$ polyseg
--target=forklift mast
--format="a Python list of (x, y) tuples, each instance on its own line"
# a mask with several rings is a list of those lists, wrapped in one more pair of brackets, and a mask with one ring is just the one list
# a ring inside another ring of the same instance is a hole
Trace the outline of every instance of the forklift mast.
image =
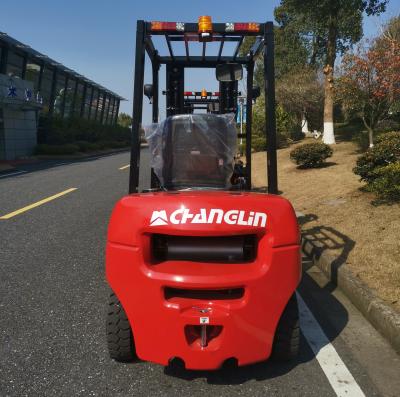
[(237, 114), (237, 98), (239, 93), (238, 90), (238, 81), (233, 81), (231, 82), (220, 82), (220, 113), (233, 113)]
[(166, 69), (166, 83), (167, 87), (166, 94), (166, 101), (167, 117), (179, 114), (185, 113), (184, 108), (184, 67), (171, 64), (167, 64)]
[[(267, 168), (268, 193), (278, 194), (277, 175), (275, 101), (274, 72), (274, 39), (272, 22), (260, 23), (212, 23), (210, 17), (199, 17), (199, 23), (167, 22), (146, 22), (142, 20), (137, 21), (134, 84), (131, 161), (129, 187), (129, 193), (138, 193), (140, 153), (140, 134), (142, 119), (143, 95), (147, 95), (152, 101), (152, 121), (157, 124), (159, 116), (159, 72), (162, 65), (166, 66), (166, 116), (191, 113), (195, 108), (201, 108), (201, 102), (218, 103), (218, 113), (237, 113), (238, 79), (220, 81), (218, 96), (203, 98), (190, 98), (184, 90), (184, 76), (185, 68), (219, 68), (223, 65), (245, 67), (247, 71), (246, 86), (246, 128), (244, 136), (246, 144), (245, 156), (246, 160), (246, 190), (251, 190), (251, 140), (253, 92), (253, 80), (255, 57), (263, 51), (264, 69), (265, 110), (266, 122), (265, 131), (267, 142), (267, 151), (268, 155)], [(169, 52), (165, 55), (161, 55), (152, 40), (153, 36), (164, 36)], [(151, 62), (152, 68), (152, 84), (144, 85), (145, 56), (146, 52)], [(239, 54), (244, 38), (254, 36), (256, 41), (245, 56)], [(201, 42), (202, 50), (200, 55), (191, 55), (189, 46), (192, 41)], [(207, 46), (208, 42), (219, 42), (218, 55), (207, 55)], [(184, 44), (185, 55), (175, 55), (171, 42), (180, 42)], [(222, 55), (225, 42), (237, 43), (231, 55)], [(155, 187), (156, 180), (152, 171), (151, 188)]]

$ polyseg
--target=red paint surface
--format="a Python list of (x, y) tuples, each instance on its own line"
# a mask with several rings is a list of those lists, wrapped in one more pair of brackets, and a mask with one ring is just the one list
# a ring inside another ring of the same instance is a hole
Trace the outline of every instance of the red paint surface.
[[(287, 302), (299, 283), (301, 276), (300, 238), (295, 213), (289, 202), (281, 197), (254, 193), (198, 192), (149, 193), (126, 196), (117, 203), (110, 221), (106, 253), (106, 276), (111, 287), (118, 297), (127, 314), (133, 331), (138, 358), (166, 365), (172, 357), (181, 357), (188, 369), (218, 369), (226, 359), (236, 357), (240, 366), (267, 359), (270, 355), (276, 326)], [(255, 262), (239, 264), (204, 263), (184, 261), (168, 261), (154, 264), (151, 256), (150, 237), (152, 233), (198, 236), (256, 234), (258, 241), (257, 256)], [(150, 220), (153, 210), (171, 212), (183, 207), (188, 208), (193, 213), (214, 208), (264, 212), (268, 215), (266, 227), (257, 227), (221, 224), (190, 224), (150, 226)], [(207, 301), (176, 297), (166, 301), (164, 287), (187, 289), (208, 289), (245, 288), (244, 296), (240, 299)], [(202, 316), (208, 316), (210, 325), (218, 326), (207, 347), (201, 348), (198, 340), (190, 325), (197, 326)], [(207, 314), (200, 313), (199, 308), (210, 310)]]

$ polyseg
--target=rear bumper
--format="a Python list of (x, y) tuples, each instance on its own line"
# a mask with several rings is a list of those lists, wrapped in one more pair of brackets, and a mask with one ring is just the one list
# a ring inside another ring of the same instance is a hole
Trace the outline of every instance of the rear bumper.
[[(236, 358), (240, 366), (264, 360), (269, 357), (277, 324), (286, 304), (298, 285), (301, 275), (299, 244), (270, 249), (266, 255), (252, 263), (227, 265), (184, 262), (166, 262), (155, 265), (145, 264), (139, 248), (110, 242), (107, 244), (106, 265), (106, 273), (109, 284), (118, 297), (127, 314), (133, 331), (137, 355), (141, 359), (165, 365), (174, 357), (182, 358), (187, 369), (217, 369), (229, 358)], [(183, 297), (166, 297), (163, 290), (167, 287), (185, 289), (211, 289), (244, 288), (244, 295), (237, 299), (215, 300), (190, 299)], [(206, 347), (201, 347), (198, 338), (188, 336), (188, 330), (200, 328), (200, 317), (209, 317), (209, 326), (217, 326), (221, 332), (210, 340)], [(206, 309), (206, 313), (201, 313), (202, 309)]]

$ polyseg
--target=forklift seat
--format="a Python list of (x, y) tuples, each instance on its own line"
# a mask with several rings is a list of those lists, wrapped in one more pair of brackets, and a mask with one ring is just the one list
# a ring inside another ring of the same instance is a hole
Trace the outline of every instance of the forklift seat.
[[(161, 154), (161, 169), (153, 168), (160, 181), (162, 186), (168, 190), (177, 190), (190, 188), (197, 189), (205, 188), (226, 189), (230, 188), (230, 179), (233, 172), (234, 157), (236, 152), (237, 131), (235, 125), (234, 115), (196, 114), (170, 116), (160, 125), (152, 136), (158, 136), (156, 140), (149, 139), (152, 154)], [(153, 146), (155, 142), (159, 149)]]

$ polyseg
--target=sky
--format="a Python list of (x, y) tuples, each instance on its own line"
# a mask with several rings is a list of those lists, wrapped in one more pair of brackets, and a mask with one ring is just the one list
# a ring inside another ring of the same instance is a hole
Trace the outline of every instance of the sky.
[[(1, 0), (0, 13), (0, 31), (4, 32), (70, 68), (128, 99), (121, 103), (120, 111), (132, 114), (133, 73), (136, 19), (149, 20), (196, 22), (200, 15), (211, 15), (214, 22), (239, 22), (254, 21), (261, 22), (273, 19), (273, 9), (279, 4), (280, 0), (204, 0), (200, 1), (186, 0), (146, 0), (115, 0), (111, 1), (99, 0)], [(205, 88), (210, 91), (217, 90), (217, 83), (213, 71), (206, 69), (193, 69), (185, 75), (185, 90), (190, 91)], [(400, 14), (400, 0), (390, 0), (386, 13), (378, 17), (364, 18), (364, 31), (367, 36), (372, 37), (377, 34), (382, 23), (394, 16)], [(144, 122), (149, 120), (150, 108), (145, 97), (144, 114)], [(160, 82), (161, 90), (166, 81), (161, 69)], [(151, 73), (146, 73), (145, 82), (151, 82)], [(164, 104), (160, 102), (161, 109)]]

